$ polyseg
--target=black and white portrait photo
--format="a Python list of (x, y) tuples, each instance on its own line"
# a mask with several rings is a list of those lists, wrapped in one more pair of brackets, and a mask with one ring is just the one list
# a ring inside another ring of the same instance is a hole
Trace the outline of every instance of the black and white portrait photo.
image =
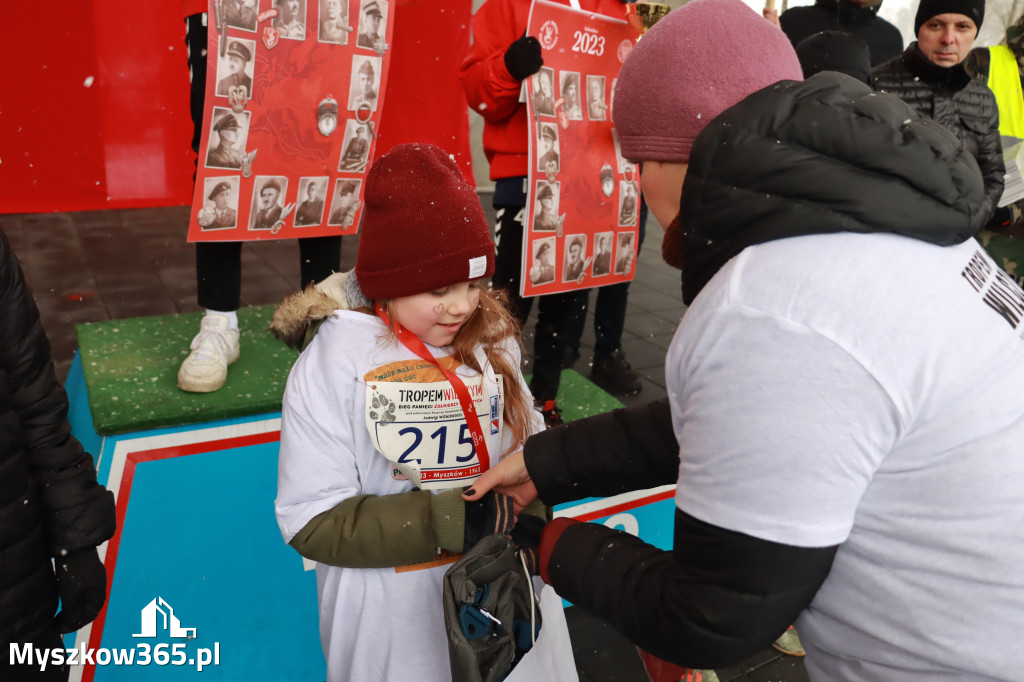
[(348, 41), (348, 34), (352, 29), (348, 22), (348, 0), (319, 0), (318, 23), (318, 42), (346, 45)]
[(252, 78), (254, 71), (254, 66), (252, 58), (255, 50), (255, 41), (238, 38), (229, 40), (225, 56), (218, 61), (216, 95), (227, 97), (232, 87), (241, 86), (245, 88), (247, 100), (252, 98)]
[(635, 254), (634, 235), (630, 232), (625, 232), (618, 235), (614, 270), (614, 274), (619, 275), (624, 275), (629, 274), (632, 270)]
[(548, 67), (542, 67), (538, 72), (531, 77), (532, 87), (532, 98), (534, 109), (539, 115), (550, 116), (554, 116), (553, 77), (553, 70)]
[(216, 177), (206, 178), (204, 182), (204, 204), (198, 215), (198, 221), (203, 231), (233, 228), (237, 227), (237, 211), (239, 202), (238, 189), (240, 185), (240, 179), (237, 175), (227, 177)]
[(342, 145), (342, 153), (338, 171), (343, 172), (362, 172), (366, 167), (369, 155), (371, 138), (368, 124), (359, 122), (354, 119), (347, 119), (345, 133)]
[(560, 94), (563, 101), (562, 106), (567, 118), (571, 120), (582, 120), (583, 116), (582, 113), (580, 87), (580, 74), (576, 72), (564, 71), (560, 73)]
[(538, 165), (537, 170), (544, 173), (560, 171), (558, 130), (556, 125), (552, 123), (539, 123), (538, 128)]
[(258, 18), (258, 0), (223, 0), (223, 14), (226, 25), (236, 28), (249, 31), (255, 31)]
[(620, 194), (619, 205), (618, 222), (619, 226), (635, 226), (638, 216), (637, 212), (639, 208), (637, 189), (635, 183), (623, 180), (619, 184)]
[(372, 111), (376, 111), (377, 107), (382, 61), (381, 57), (371, 57), (358, 55), (353, 57), (348, 109), (354, 111), (361, 109)]
[(559, 219), (558, 212), (560, 183), (538, 180), (536, 187), (536, 202), (534, 214), (533, 231), (556, 232), (559, 226)]
[(564, 283), (575, 282), (581, 282), (583, 277), (586, 265), (585, 258), (587, 237), (584, 235), (570, 235), (565, 240), (565, 249), (562, 279)]
[(385, 43), (388, 3), (384, 0), (361, 0), (359, 12), (360, 21), (358, 31), (357, 46), (382, 52)]
[(223, 107), (214, 107), (212, 111), (212, 119), (209, 138), (209, 149), (205, 165), (212, 168), (241, 169), (245, 156), (245, 146), (249, 125), (250, 112), (244, 111), (238, 114), (233, 113), (231, 109)]
[(340, 178), (336, 180), (328, 221), (328, 225), (346, 228), (353, 225), (355, 214), (359, 206), (359, 195), (361, 180)]
[(614, 236), (612, 232), (601, 232), (594, 235), (594, 250), (592, 266), (592, 272), (594, 277), (598, 277), (610, 275), (612, 266), (612, 249)]
[(599, 76), (589, 75), (586, 78), (587, 90), (587, 109), (589, 119), (595, 121), (605, 121), (607, 117), (606, 113), (608, 108), (606, 104), (605, 89), (606, 80), (605, 76)]
[(299, 227), (305, 227), (322, 224), (325, 202), (325, 198), (328, 188), (329, 177), (323, 177), (306, 177), (300, 178), (295, 213), (294, 226)]
[(531, 284), (536, 285), (548, 284), (554, 281), (555, 275), (554, 259), (555, 255), (555, 236), (534, 240), (531, 245), (532, 258), (528, 274)]
[(274, 0), (274, 7), (278, 10), (278, 15), (273, 21), (273, 25), (280, 33), (281, 39), (303, 40), (305, 36), (306, 12), (306, 0)]
[(288, 178), (282, 176), (257, 176), (255, 182), (250, 217), (249, 230), (271, 230), (282, 217), (284, 206), (284, 199), (287, 189)]

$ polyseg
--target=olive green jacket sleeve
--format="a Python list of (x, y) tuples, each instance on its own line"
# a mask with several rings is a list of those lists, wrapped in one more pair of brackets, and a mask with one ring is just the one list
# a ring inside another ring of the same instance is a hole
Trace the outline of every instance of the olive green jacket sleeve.
[(290, 544), (303, 556), (321, 563), (344, 567), (373, 568), (400, 566), (434, 560), (442, 549), (457, 553), (462, 553), (465, 518), (465, 505), (461, 497), (462, 489), (458, 488), (435, 494), (429, 491), (417, 490), (391, 495), (360, 495), (346, 499), (333, 508), (314, 517), (295, 535)]

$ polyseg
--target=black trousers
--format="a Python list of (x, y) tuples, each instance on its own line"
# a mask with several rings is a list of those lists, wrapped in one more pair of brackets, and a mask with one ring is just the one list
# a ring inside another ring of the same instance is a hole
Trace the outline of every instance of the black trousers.
[[(538, 296), (538, 317), (535, 331), (534, 352), (534, 369), (530, 387), (535, 399), (541, 403), (555, 399), (558, 391), (563, 359), (575, 329), (581, 326), (585, 319), (588, 290)], [(497, 245), (493, 286), (508, 291), (512, 311), (522, 326), (529, 315), (534, 299), (519, 297), (522, 262), (523, 225), (517, 218), (523, 207), (495, 205), (497, 216), (496, 236)]]
[[(595, 357), (607, 356), (621, 349), (628, 301), (630, 282), (623, 282), (618, 284), (597, 288), (594, 312), (595, 342), (594, 350)], [(577, 326), (571, 331), (568, 345), (574, 355), (578, 357), (581, 337), (585, 329), (586, 317), (586, 309), (589, 303), (589, 295), (584, 301), (583, 315), (576, 320)], [(645, 238), (648, 208), (641, 194), (641, 202), (637, 251), (638, 256)]]
[[(204, 308), (227, 312), (237, 310), (240, 305), (241, 279), (241, 242), (198, 242), (196, 247), (197, 303)], [(207, 46), (208, 30), (203, 13), (186, 18), (186, 43), (191, 81), (190, 108), (193, 124), (192, 150), (198, 155), (203, 127), (203, 118), (205, 99), (207, 59), (205, 52)], [(340, 269), (342, 236), (298, 238), (300, 255), (300, 288), (323, 279)]]

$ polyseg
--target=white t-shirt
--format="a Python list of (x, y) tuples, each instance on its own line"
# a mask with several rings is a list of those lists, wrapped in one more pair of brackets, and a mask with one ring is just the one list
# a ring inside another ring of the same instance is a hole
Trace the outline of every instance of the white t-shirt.
[[(379, 319), (361, 312), (339, 311), (322, 325), (312, 343), (300, 356), (290, 374), (284, 396), (276, 512), (285, 542), (289, 542), (310, 519), (351, 497), (364, 494), (381, 495), (405, 492), (415, 487), (375, 448), (366, 423), (370, 410), (380, 415), (387, 411), (367, 405), (368, 388), (379, 375), (397, 381), (420, 383), (444, 381), (441, 371), (418, 358), (393, 338)], [(449, 682), (450, 668), (442, 607), (442, 578), (454, 558), (411, 567), (370, 569), (338, 567), (316, 564), (321, 636), (330, 681)], [(490, 453), (495, 458), (508, 447), (508, 428), (494, 436), (489, 420), (481, 420)], [(470, 386), (482, 383), (485, 392), (496, 393), (496, 386), (463, 364), (455, 370)], [(436, 447), (441, 439), (432, 423), (426, 436), (408, 441)], [(512, 367), (519, 368), (520, 355), (515, 342), (508, 345)], [(452, 351), (427, 345), (434, 357), (443, 362)], [(449, 459), (459, 451), (458, 433), (448, 440)], [(532, 431), (544, 428), (538, 413)], [(452, 486), (468, 485), (467, 480), (458, 480)], [(405, 406), (399, 406), (399, 422)]]
[(796, 625), (808, 653), (806, 664), (812, 680), (930, 682), (1021, 679), (1024, 661), (1024, 295), (973, 240), (946, 249), (895, 235), (840, 234), (790, 238), (748, 248), (718, 271), (687, 312), (669, 350), (665, 371), (681, 458), (676, 503), (680, 509), (706, 522), (768, 540), (807, 548), (840, 545), (831, 573)]

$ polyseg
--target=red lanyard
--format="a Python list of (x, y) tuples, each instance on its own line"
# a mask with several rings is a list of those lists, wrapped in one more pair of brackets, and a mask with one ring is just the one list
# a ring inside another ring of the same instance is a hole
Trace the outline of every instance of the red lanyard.
[[(409, 350), (422, 359), (435, 365), (441, 370), (455, 391), (460, 403), (481, 467), (481, 472), (489, 469), (490, 461), (485, 439), (474, 404), (464, 383), (455, 372), (441, 365), (437, 361), (419, 338), (404, 328), (398, 321), (394, 319), (393, 324), (397, 338)], [(390, 322), (389, 317), (381, 304), (376, 303), (376, 314), (387, 326)]]

